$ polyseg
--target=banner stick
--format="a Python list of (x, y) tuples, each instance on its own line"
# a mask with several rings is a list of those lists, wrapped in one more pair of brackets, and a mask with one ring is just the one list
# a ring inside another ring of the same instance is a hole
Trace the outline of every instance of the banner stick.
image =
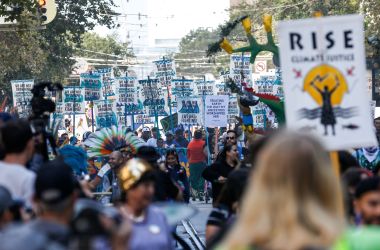
[(90, 104), (91, 106), (91, 118), (92, 128), (92, 132), (94, 132), (94, 104), (92, 100)]

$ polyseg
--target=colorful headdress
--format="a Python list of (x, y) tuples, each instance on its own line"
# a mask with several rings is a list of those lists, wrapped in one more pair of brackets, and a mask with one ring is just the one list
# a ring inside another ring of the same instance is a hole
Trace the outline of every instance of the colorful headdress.
[(140, 159), (130, 159), (121, 169), (119, 175), (120, 184), (122, 188), (124, 191), (128, 191), (132, 186), (138, 182), (145, 173), (152, 170), (152, 169), (148, 163)]
[(145, 144), (145, 142), (134, 134), (130, 132), (127, 132), (127, 128), (120, 126), (121, 127), (111, 126), (113, 127), (103, 129), (92, 134), (83, 144), (88, 147), (88, 157), (104, 156), (108, 155), (114, 151), (123, 149), (130, 152), (134, 154), (137, 152), (137, 149)]

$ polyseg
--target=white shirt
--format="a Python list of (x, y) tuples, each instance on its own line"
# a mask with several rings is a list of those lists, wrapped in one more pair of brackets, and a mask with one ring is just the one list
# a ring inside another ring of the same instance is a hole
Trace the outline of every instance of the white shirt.
[(10, 164), (0, 160), (0, 185), (4, 186), (9, 190), (11, 194), (13, 199), (19, 199), (25, 201), (27, 206), (31, 206), (32, 197), (34, 193), (34, 184), (36, 176), (35, 173), (27, 169), (23, 166), (18, 164)]
[(151, 138), (147, 141), (146, 145), (147, 143), (147, 146), (157, 147), (157, 139), (153, 138)]

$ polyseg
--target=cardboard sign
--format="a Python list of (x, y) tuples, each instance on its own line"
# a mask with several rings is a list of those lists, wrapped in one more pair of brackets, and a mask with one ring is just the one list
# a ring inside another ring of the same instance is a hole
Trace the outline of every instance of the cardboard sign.
[(329, 150), (336, 150), (372, 146), (377, 144), (373, 129), (373, 122), (370, 111), (369, 99), (366, 90), (367, 85), (365, 63), (363, 17), (358, 15), (347, 15), (349, 16), (329, 17), (280, 22), (278, 26), (280, 50), (280, 56), (284, 86), (286, 118), (287, 126), (292, 129), (311, 132), (318, 136)]
[(31, 112), (31, 107), (30, 102), (33, 96), (31, 91), (34, 85), (34, 80), (15, 80), (11, 81), (13, 100), (13, 106), (17, 108), (18, 113), (21, 118), (25, 118), (28, 117)]
[(229, 96), (225, 95), (223, 96), (206, 96), (205, 101), (205, 126), (208, 127), (225, 127), (228, 121), (227, 120), (228, 110)]

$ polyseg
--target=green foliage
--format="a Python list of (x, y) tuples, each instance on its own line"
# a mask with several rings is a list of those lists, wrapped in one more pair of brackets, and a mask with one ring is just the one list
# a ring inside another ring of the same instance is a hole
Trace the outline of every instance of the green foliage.
[[(102, 37), (95, 33), (91, 33), (87, 32), (82, 36), (82, 40), (81, 47), (76, 51), (75, 55), (78, 56), (90, 58), (94, 58), (94, 54), (96, 58), (106, 59), (115, 58), (109, 55), (115, 55), (121, 57), (129, 57), (134, 55), (128, 49), (128, 43), (123, 43), (118, 41), (118, 37), (116, 34), (110, 35), (106, 37)], [(93, 52), (98, 52), (98, 54), (95, 54)]]
[[(36, 18), (36, 7), (37, 1), (13, 0), (1, 0), (0, 5), (0, 15), (18, 22), (17, 30), (12, 32), (4, 32), (0, 31), (0, 49), (2, 52), (0, 55), (0, 88), (9, 88), (9, 83), (11, 79), (32, 78), (39, 80), (47, 80), (60, 81), (69, 76), (74, 60), (71, 59), (75, 55), (76, 47), (81, 46), (83, 35), (88, 31), (92, 30), (97, 25), (103, 25), (110, 28), (115, 27), (113, 16), (116, 14), (111, 10), (115, 5), (113, 0), (56, 0), (57, 8), (57, 17), (43, 29), (35, 29), (39, 26), (39, 22)], [(17, 6), (19, 11), (11, 12), (7, 11), (9, 5)], [(120, 54), (124, 53), (120, 47)]]

